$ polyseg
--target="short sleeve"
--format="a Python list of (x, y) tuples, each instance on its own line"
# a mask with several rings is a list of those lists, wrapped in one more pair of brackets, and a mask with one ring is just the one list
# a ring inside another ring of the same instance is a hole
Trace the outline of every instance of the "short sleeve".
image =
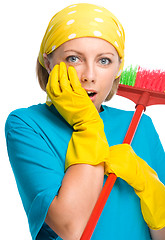
[(7, 147), (9, 158), (13, 172), (15, 176), (16, 181), (19, 193), (21, 197), (24, 208), (27, 215), (31, 234), (33, 239), (35, 239), (43, 224), (49, 207), (51, 203), (54, 198), (58, 193), (60, 187), (64, 176), (64, 171), (63, 167), (60, 163), (59, 156), (50, 147), (43, 137), (27, 124), (17, 116), (9, 115), (7, 120), (5, 129), (6, 137)]
[(150, 120), (150, 125), (151, 127), (149, 132), (148, 130), (148, 135), (150, 132), (151, 139), (150, 137), (151, 144), (151, 148), (153, 152), (153, 154), (151, 156), (153, 164), (153, 167), (154, 169), (157, 173), (159, 177), (159, 178), (163, 183), (165, 186), (165, 152), (160, 140), (159, 136), (155, 128), (151, 119)]
[(135, 140), (133, 143), (133, 147), (135, 150), (136, 154), (147, 162), (157, 173), (160, 180), (165, 184), (165, 153), (161, 142), (158, 134), (152, 121), (150, 117), (144, 114), (143, 115), (141, 121), (137, 130), (137, 135), (135, 135)]

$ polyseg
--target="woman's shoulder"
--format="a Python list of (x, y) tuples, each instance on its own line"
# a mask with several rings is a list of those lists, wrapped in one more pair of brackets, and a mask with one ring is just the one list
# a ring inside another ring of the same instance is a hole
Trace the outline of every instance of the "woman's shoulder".
[[(120, 122), (121, 124), (125, 122), (130, 122), (132, 118), (135, 111), (130, 111), (116, 108), (107, 106), (108, 105), (103, 105), (103, 109), (104, 111), (99, 115), (106, 121), (112, 121), (118, 123), (116, 122)], [(148, 115), (144, 114), (143, 114), (141, 119), (141, 123), (142, 122), (145, 124), (153, 125), (151, 118)]]
[(9, 115), (9, 117), (14, 116), (18, 116), (18, 117), (31, 115), (37, 113), (39, 113), (45, 110), (46, 108), (46, 104), (36, 104), (38, 105), (34, 105), (27, 107), (21, 108), (13, 110)]
[[(8, 116), (7, 121), (6, 119), (5, 130), (6, 132), (12, 129), (19, 128), (23, 128), (23, 127), (27, 128), (31, 128), (37, 132), (44, 128), (44, 129), (48, 128), (53, 125), (54, 127), (58, 126), (63, 123), (64, 125), (64, 121), (62, 118), (59, 114), (54, 107), (49, 107), (45, 104), (37, 104), (39, 105), (35, 105), (29, 106), (31, 107), (17, 109), (11, 112)], [(55, 123), (57, 124), (52, 124)]]
[[(104, 124), (105, 131), (108, 132), (111, 137), (113, 135), (116, 140), (116, 142), (115, 143), (123, 141), (131, 122), (135, 111), (128, 111), (120, 109), (105, 106), (103, 107), (104, 111), (99, 115), (102, 117)], [(158, 134), (153, 123), (151, 118), (147, 115), (143, 113), (138, 125), (135, 136), (134, 137), (134, 143), (140, 146), (142, 142), (143, 143), (148, 141), (151, 142), (160, 141), (159, 138)]]
[(17, 124), (19, 124), (19, 127), (21, 122), (28, 123), (28, 120), (29, 122), (31, 118), (32, 119), (36, 116), (40, 116), (44, 110), (45, 107), (44, 104), (39, 104), (37, 105), (33, 105), (29, 107), (24, 108), (20, 108), (12, 111), (8, 116), (6, 122), (6, 126), (9, 127), (17, 127)]

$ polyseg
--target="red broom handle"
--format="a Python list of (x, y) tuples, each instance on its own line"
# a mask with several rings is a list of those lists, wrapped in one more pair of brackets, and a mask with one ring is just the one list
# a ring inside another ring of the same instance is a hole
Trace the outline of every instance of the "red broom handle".
[[(118, 177), (114, 174), (110, 174), (107, 179), (105, 183), (97, 201), (89, 219), (85, 229), (80, 239), (81, 240), (89, 240), (91, 237), (93, 233), (100, 216), (108, 198), (113, 187), (117, 178)], [(145, 110), (145, 106), (141, 105), (137, 105), (137, 107), (132, 119), (130, 125), (128, 129), (125, 137), (123, 143), (131, 144), (133, 138), (140, 120), (143, 112)]]

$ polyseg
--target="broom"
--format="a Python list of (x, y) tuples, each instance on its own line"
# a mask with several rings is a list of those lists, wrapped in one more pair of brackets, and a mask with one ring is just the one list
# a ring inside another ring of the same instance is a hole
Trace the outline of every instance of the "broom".
[[(137, 66), (135, 67), (130, 66), (123, 71), (121, 77), (119, 87), (116, 94), (127, 98), (133, 101), (136, 105), (136, 109), (125, 137), (123, 143), (131, 144), (133, 138), (142, 115), (143, 111), (145, 111), (147, 106), (158, 104), (165, 104), (165, 72), (158, 70), (154, 70), (150, 71)], [(96, 225), (98, 221), (106, 202), (118, 176), (112, 173), (108, 177), (106, 181), (98, 199), (94, 208), (84, 231), (82, 235), (80, 240), (89, 240), (93, 233)]]

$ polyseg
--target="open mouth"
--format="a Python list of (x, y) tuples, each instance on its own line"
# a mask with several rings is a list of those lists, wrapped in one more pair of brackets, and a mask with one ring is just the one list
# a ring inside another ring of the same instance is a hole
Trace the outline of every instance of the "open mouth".
[(92, 91), (87, 91), (87, 93), (90, 98), (95, 96), (96, 94), (96, 92)]
[(91, 97), (95, 96), (96, 94), (96, 92), (93, 92), (87, 91), (88, 96)]

